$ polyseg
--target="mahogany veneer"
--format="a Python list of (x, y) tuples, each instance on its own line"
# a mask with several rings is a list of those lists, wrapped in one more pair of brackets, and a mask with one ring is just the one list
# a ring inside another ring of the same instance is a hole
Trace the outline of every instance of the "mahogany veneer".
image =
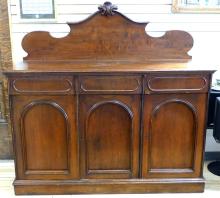
[(16, 194), (60, 194), (83, 193), (137, 193), (160, 192), (200, 192), (204, 190), (204, 181), (202, 173), (207, 101), (212, 71), (199, 69), (198, 65), (189, 64), (190, 57), (187, 53), (193, 45), (193, 39), (188, 33), (181, 31), (169, 31), (162, 37), (154, 38), (147, 35), (145, 31), (146, 23), (135, 23), (116, 11), (116, 7), (108, 2), (99, 7), (99, 11), (83, 22), (69, 25), (71, 29), (69, 35), (63, 38), (52, 38), (48, 32), (37, 32), (29, 33), (23, 40), (22, 44), (28, 55), (23, 63), (13, 65), (16, 69), (5, 72), (9, 80), (9, 88), (11, 119), (13, 126), (13, 138), (15, 155), (16, 177), (14, 184)]

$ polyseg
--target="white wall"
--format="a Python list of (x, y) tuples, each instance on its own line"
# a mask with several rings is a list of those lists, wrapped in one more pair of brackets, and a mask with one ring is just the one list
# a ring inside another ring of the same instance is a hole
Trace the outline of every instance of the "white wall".
[[(194, 39), (194, 46), (190, 53), (193, 57), (194, 60), (206, 59), (215, 62), (220, 62), (220, 58), (219, 54), (220, 48), (220, 14), (175, 14), (171, 12), (171, 8), (172, 0), (112, 0), (112, 3), (117, 4), (119, 8), (119, 10), (133, 20), (140, 22), (143, 21), (148, 21), (152, 22), (146, 27), (146, 30), (149, 34), (154, 35), (163, 34), (164, 31), (174, 29), (184, 30), (190, 32)], [(20, 44), (23, 37), (27, 32), (38, 30), (50, 31), (52, 35), (61, 36), (65, 35), (69, 30), (68, 26), (64, 23), (68, 21), (72, 22), (79, 21), (84, 19), (97, 10), (97, 5), (103, 4), (104, 0), (56, 0), (56, 6), (57, 16), (56, 20), (48, 22), (48, 21), (34, 23), (26, 21), (20, 19), (19, 12), (19, 0), (10, 0), (10, 8), (12, 27), (12, 36), (14, 43), (13, 47), (14, 57), (16, 60), (25, 54), (17, 53), (22, 51)]]
[[(152, 22), (145, 28), (149, 35), (162, 35), (164, 31), (177, 29), (188, 31), (194, 37), (194, 46), (190, 53), (195, 61), (202, 60), (210, 63), (219, 64), (219, 70), (220, 68), (220, 14), (186, 14), (172, 13), (171, 10), (172, 0), (111, 0), (112, 3), (118, 5), (120, 11), (133, 20), (140, 22), (147, 21)], [(56, 0), (56, 7), (57, 15), (56, 20), (36, 22), (29, 22), (26, 20), (21, 20), (19, 14), (19, 0), (9, 0), (9, 6), (11, 18), (11, 25), (13, 45), (13, 57), (15, 61), (21, 60), (25, 53), (22, 49), (20, 44), (24, 35), (31, 31), (40, 30), (49, 31), (52, 35), (61, 37), (66, 35), (68, 33), (69, 29), (65, 22), (76, 22), (84, 19), (97, 10), (97, 5), (103, 4), (104, 0)], [(208, 133), (206, 149), (209, 151), (218, 150), (220, 151), (220, 146), (216, 144), (211, 135), (211, 133)]]
[(208, 152), (216, 152), (214, 151), (220, 152), (220, 146), (219, 142), (218, 145), (213, 137), (213, 130), (208, 129), (207, 131), (206, 140), (206, 145), (205, 150)]

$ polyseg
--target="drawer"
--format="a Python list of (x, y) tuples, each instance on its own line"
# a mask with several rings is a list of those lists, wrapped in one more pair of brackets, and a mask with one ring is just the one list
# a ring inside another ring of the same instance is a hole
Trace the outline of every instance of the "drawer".
[(107, 94), (112, 93), (110, 94), (119, 93), (141, 93), (141, 86), (142, 88), (141, 81), (141, 77), (139, 76), (81, 76), (79, 80), (80, 89), (80, 93), (105, 93)]
[(180, 75), (176, 74), (178, 75), (152, 75), (148, 77), (145, 78), (145, 93), (156, 92), (185, 92), (183, 93), (190, 92), (207, 92), (209, 84), (208, 82), (208, 78), (204, 76), (196, 75)]
[(30, 93), (34, 94), (43, 93), (55, 93), (59, 94), (68, 93), (73, 93), (73, 84), (72, 86), (73, 78), (71, 77), (33, 77), (24, 77), (26, 78), (21, 77), (23, 78), (18, 78), (11, 80), (10, 85), (10, 93), (17, 94), (25, 94)]

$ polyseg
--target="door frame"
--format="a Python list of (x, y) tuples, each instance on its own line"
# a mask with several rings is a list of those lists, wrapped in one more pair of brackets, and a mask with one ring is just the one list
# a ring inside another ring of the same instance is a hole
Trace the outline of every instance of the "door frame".
[(12, 145), (10, 128), (9, 115), (8, 97), (7, 90), (7, 81), (3, 74), (3, 71), (7, 70), (12, 68), (12, 54), (11, 49), (10, 28), (9, 20), (8, 5), (8, 1), (6, 0), (0, 0), (0, 127), (2, 131), (1, 136), (2, 141), (0, 143), (0, 148), (4, 148), (0, 155), (0, 159), (5, 159), (12, 158)]

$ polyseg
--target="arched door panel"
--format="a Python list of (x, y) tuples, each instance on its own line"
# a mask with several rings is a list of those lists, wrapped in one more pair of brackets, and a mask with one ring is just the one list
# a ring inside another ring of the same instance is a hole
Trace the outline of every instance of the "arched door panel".
[(19, 167), (18, 177), (29, 179), (54, 179), (77, 178), (79, 177), (77, 141), (78, 142), (75, 119), (75, 111), (74, 96), (29, 96), (28, 99), (24, 96), (17, 96), (11, 104), (16, 105), (14, 116), (15, 124), (14, 131), (15, 129), (15, 140), (18, 145), (20, 145), (16, 150), (19, 156), (17, 164)]
[[(69, 133), (68, 118), (66, 114), (61, 107), (54, 102), (50, 101), (37, 101), (31, 103), (25, 107), (23, 114), (22, 112), (21, 122), (24, 150), (26, 161), (26, 171), (30, 173), (31, 172), (42, 171), (40, 172), (51, 171), (62, 171), (64, 172), (68, 170), (68, 163), (69, 159), (67, 149), (68, 151), (69, 137), (68, 139)], [(51, 119), (44, 119), (49, 117)]]
[(143, 123), (144, 128), (143, 137), (142, 173), (142, 176), (147, 178), (180, 177), (188, 177), (199, 176), (201, 172), (201, 166), (202, 156), (200, 151), (203, 147), (203, 141), (197, 138), (202, 137), (204, 126), (200, 125), (204, 122), (205, 108), (201, 106), (204, 104), (206, 99), (202, 94), (197, 96), (188, 94), (182, 94), (180, 95), (172, 94), (145, 96), (144, 104)]
[[(139, 139), (138, 135), (139, 105), (138, 96), (96, 96), (81, 96), (81, 113), (80, 120), (81, 132), (83, 143), (81, 147), (83, 157), (81, 162), (84, 168), (82, 174), (84, 177), (91, 178), (129, 178), (137, 176), (138, 168), (138, 144)], [(131, 100), (137, 97), (137, 99)]]

